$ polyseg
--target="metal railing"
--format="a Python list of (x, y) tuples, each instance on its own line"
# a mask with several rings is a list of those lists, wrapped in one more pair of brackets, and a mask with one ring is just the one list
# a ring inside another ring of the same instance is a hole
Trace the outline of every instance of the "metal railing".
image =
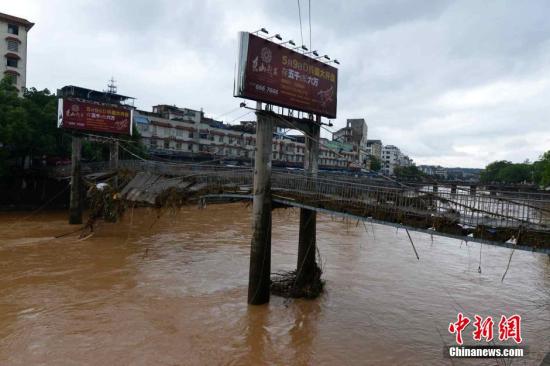
[[(387, 186), (379, 181), (334, 174), (323, 174), (313, 177), (300, 170), (273, 169), (271, 183), (273, 194), (277, 197), (315, 207), (393, 222), (413, 225), (436, 229), (442, 225), (453, 225), (457, 228), (472, 229), (480, 227), (536, 230), (550, 232), (550, 195), (507, 192), (470, 191), (465, 189), (452, 190), (439, 188), (435, 193), (431, 187)], [(212, 190), (219, 192), (234, 192), (246, 185), (250, 190), (253, 183), (253, 167), (231, 167), (216, 165), (135, 160), (123, 160), (118, 163), (118, 169), (191, 179), (204, 183)], [(82, 169), (83, 174), (111, 169), (109, 161), (101, 163), (83, 164)], [(70, 174), (70, 167), (57, 167), (55, 174), (61, 176)]]

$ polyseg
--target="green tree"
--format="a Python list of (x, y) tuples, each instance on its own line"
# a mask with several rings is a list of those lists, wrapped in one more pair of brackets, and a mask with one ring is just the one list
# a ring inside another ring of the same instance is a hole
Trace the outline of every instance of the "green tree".
[(547, 151), (541, 156), (539, 160), (533, 163), (533, 173), (534, 181), (541, 186), (546, 187), (550, 186), (550, 151)]
[(511, 183), (532, 182), (533, 178), (532, 173), (532, 165), (523, 163), (521, 164), (510, 164), (506, 166), (499, 170), (496, 177), (496, 181), (506, 183)]
[(409, 180), (413, 180), (418, 181), (422, 179), (425, 175), (416, 166), (412, 165), (413, 166), (409, 166), (405, 167), (399, 166), (394, 169), (394, 174), (398, 179)]
[(382, 166), (380, 159), (373, 155), (369, 155), (370, 166), (370, 170), (376, 172), (380, 170)]
[(502, 161), (497, 161), (493, 162), (486, 166), (486, 168), (481, 172), (480, 177), (480, 181), (484, 183), (493, 182), (499, 182), (499, 175), (501, 170), (513, 164), (509, 161)]

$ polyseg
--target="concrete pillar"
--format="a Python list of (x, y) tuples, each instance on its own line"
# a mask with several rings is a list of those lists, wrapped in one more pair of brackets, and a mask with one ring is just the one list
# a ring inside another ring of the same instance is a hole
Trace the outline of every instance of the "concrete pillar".
[(470, 195), (476, 195), (477, 187), (478, 186), (472, 185), (470, 187)]
[[(253, 230), (251, 246), (248, 297), (248, 304), (259, 305), (269, 302), (270, 288), (271, 253), (271, 219), (272, 208), (271, 185), (271, 168), (273, 125), (272, 117), (264, 115), (260, 112), (257, 112), (256, 144), (253, 193), (253, 207), (252, 220)], [(261, 109), (261, 103), (258, 103), (258, 109)]]
[(82, 142), (80, 137), (74, 136), (72, 137), (71, 176), (70, 198), (69, 215), (69, 224), (82, 224), (82, 215), (83, 205), (81, 173), (81, 152)]
[(435, 184), (433, 186), (433, 192), (436, 193), (438, 192), (438, 186), (439, 185)]
[(457, 186), (456, 184), (452, 184), (451, 187), (451, 194), (456, 194), (457, 192)]
[[(299, 239), (296, 279), (296, 287), (301, 288), (313, 282), (316, 268), (316, 211), (305, 209), (300, 209), (300, 216)], [(320, 116), (316, 116), (317, 125), (312, 123), (305, 140), (304, 170), (307, 175), (313, 178), (317, 177), (318, 169), (319, 146), (320, 132)]]

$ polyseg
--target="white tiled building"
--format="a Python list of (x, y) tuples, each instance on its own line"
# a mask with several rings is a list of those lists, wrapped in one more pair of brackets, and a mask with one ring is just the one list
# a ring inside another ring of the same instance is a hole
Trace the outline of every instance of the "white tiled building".
[(0, 54), (2, 57), (2, 62), (0, 68), (1, 78), (7, 76), (11, 78), (14, 84), (21, 93), (26, 86), (27, 64), (27, 37), (29, 30), (35, 25), (25, 19), (19, 18), (8, 14), (0, 13), (0, 45)]

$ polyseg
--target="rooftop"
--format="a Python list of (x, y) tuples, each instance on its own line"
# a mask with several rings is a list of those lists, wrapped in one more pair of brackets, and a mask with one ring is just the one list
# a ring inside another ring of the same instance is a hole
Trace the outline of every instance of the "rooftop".
[(27, 31), (31, 29), (34, 25), (35, 24), (23, 18), (21, 18), (11, 15), (3, 13), (0, 12), (0, 20), (17, 24), (18, 25), (24, 26)]
[(120, 103), (124, 101), (129, 99), (133, 100), (134, 98), (114, 93), (110, 93), (105, 91), (99, 91), (81, 87), (70, 85), (62, 88), (58, 90), (58, 96), (63, 97), (70, 97), (95, 101), (100, 102)]

